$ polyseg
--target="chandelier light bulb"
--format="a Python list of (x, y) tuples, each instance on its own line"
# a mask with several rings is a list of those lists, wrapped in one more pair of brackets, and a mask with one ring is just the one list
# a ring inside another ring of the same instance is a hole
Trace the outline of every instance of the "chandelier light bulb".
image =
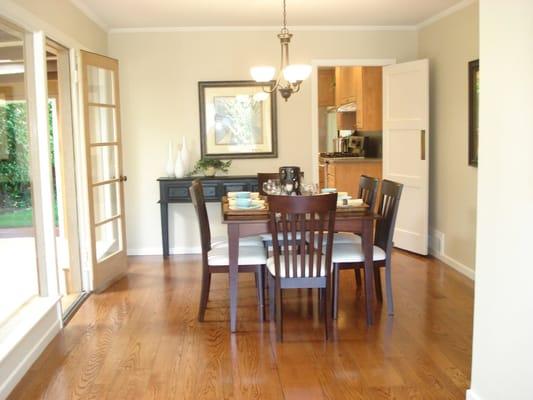
[(250, 72), (253, 79), (258, 82), (268, 82), (272, 80), (274, 78), (276, 70), (274, 67), (268, 66), (258, 66), (250, 69)]
[(291, 83), (295, 83), (299, 81), (303, 81), (309, 77), (311, 73), (312, 69), (310, 65), (300, 64), (292, 64), (284, 68), (283, 73), (285, 80)]

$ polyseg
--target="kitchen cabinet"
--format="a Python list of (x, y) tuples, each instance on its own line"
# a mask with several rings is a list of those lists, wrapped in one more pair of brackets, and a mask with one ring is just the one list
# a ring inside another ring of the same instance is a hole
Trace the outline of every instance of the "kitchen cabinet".
[(324, 107), (336, 106), (335, 97), (335, 68), (318, 68), (318, 100), (319, 106)]
[(346, 118), (338, 118), (338, 122), (342, 123), (343, 127), (338, 129), (356, 129), (360, 131), (382, 131), (382, 67), (337, 67), (335, 71), (336, 85), (335, 97), (337, 106), (352, 102), (356, 102), (355, 125), (350, 127), (346, 126), (352, 122), (350, 118), (347, 122)]
[(365, 175), (377, 178), (381, 180), (382, 176), (382, 159), (368, 159), (348, 161), (340, 161), (336, 162), (333, 158), (333, 162), (321, 162), (321, 170), (318, 172), (323, 174), (319, 181), (321, 188), (326, 187), (334, 187), (339, 191), (348, 192), (349, 195), (355, 198), (358, 192), (359, 179), (361, 175)]

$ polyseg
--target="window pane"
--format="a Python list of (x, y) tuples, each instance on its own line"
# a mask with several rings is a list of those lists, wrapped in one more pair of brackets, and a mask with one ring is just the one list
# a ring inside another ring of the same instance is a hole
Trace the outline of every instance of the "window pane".
[(101, 222), (114, 216), (119, 214), (118, 183), (112, 183), (99, 186), (93, 187), (93, 198), (95, 221), (97, 223)]
[(88, 95), (90, 103), (104, 104), (111, 105), (115, 104), (114, 93), (114, 77), (112, 71), (93, 66), (88, 66), (87, 70), (88, 76), (88, 87), (89, 91)]
[(120, 251), (121, 249), (120, 242), (120, 232), (119, 225), (121, 222), (120, 218), (97, 227), (95, 231), (96, 239), (96, 252), (98, 262)]
[(116, 141), (115, 108), (96, 106), (89, 106), (89, 126), (91, 142), (92, 143), (112, 142)]
[(30, 299), (38, 294), (38, 281), (35, 236), (33, 217), (32, 190), (30, 172), (30, 158), (24, 78), (24, 69), (22, 35), (5, 31), (0, 24), (0, 75), (1, 79), (0, 88), (0, 261), (0, 324)]
[(116, 172), (117, 170), (117, 148), (116, 144), (111, 146), (100, 146), (91, 148), (91, 160), (92, 178), (92, 182), (95, 183), (117, 178)]

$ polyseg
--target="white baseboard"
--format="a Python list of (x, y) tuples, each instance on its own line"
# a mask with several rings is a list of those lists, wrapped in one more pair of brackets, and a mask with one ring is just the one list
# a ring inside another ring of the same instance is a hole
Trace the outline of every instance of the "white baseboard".
[(472, 389), (468, 389), (466, 393), (466, 400), (482, 400), (480, 396), (479, 396), (475, 393), (474, 393)]
[(445, 252), (445, 235), (441, 232), (431, 228), (430, 233), (429, 242), (430, 246), (429, 250), (430, 254), (441, 261), (465, 276), (472, 280), (475, 280), (475, 271), (471, 268), (465, 265), (460, 262), (449, 256)]
[(475, 271), (467, 266), (452, 258), (444, 254), (440, 254), (430, 249), (430, 254), (441, 261), (460, 273), (472, 280), (475, 280)]
[[(149, 255), (162, 255), (162, 247), (145, 247), (143, 248), (129, 248), (126, 253), (130, 256)], [(170, 254), (201, 254), (201, 246), (193, 246), (187, 247), (183, 246), (181, 247), (174, 247), (169, 249)]]
[(11, 352), (0, 362), (0, 374), (3, 380), (0, 384), (0, 400), (6, 399), (7, 397), (44, 350), (61, 329), (61, 320), (58, 315), (57, 305), (50, 309), (31, 330), (28, 334), (24, 336)]

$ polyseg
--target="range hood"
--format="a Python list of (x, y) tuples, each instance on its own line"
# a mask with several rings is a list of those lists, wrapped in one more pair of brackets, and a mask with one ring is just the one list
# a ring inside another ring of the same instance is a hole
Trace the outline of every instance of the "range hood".
[(354, 102), (350, 102), (337, 107), (329, 107), (327, 112), (334, 113), (356, 112), (356, 103)]
[(342, 105), (337, 108), (337, 112), (355, 112), (356, 110), (356, 104), (355, 102), (351, 102)]

